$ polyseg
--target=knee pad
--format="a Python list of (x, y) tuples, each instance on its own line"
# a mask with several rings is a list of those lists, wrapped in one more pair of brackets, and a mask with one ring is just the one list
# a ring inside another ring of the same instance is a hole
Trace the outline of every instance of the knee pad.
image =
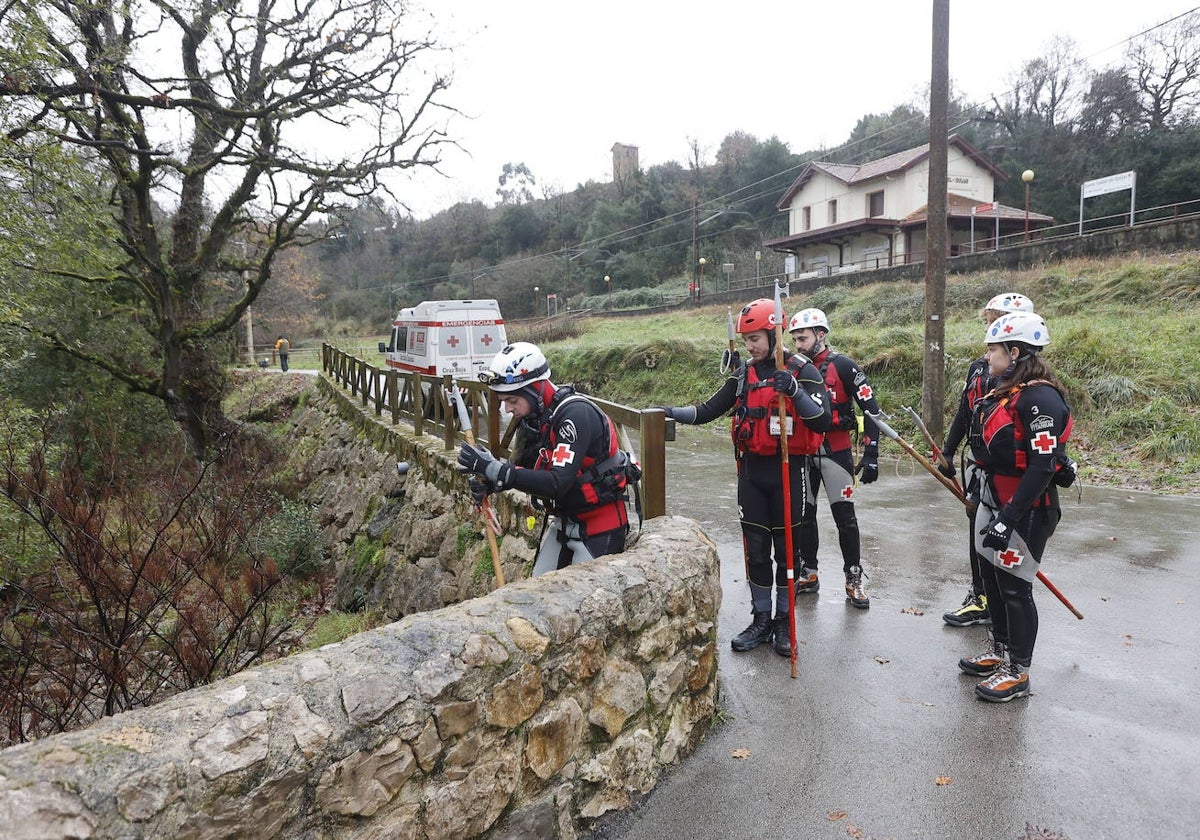
[(831, 505), (831, 514), (839, 530), (852, 529), (857, 529), (858, 525), (854, 506), (852, 502), (841, 502)]

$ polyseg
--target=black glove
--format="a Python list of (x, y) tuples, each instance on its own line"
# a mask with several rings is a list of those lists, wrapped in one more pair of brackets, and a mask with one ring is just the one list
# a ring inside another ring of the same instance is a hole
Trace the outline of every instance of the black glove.
[(985, 547), (996, 550), (1003, 550), (1008, 547), (1015, 523), (1009, 520), (1001, 511), (989, 523), (985, 528), (979, 531), (983, 538), (982, 542)]
[(854, 471), (856, 475), (861, 474), (860, 482), (865, 485), (875, 482), (879, 478), (878, 463), (878, 447), (873, 445), (864, 448), (863, 455), (856, 467)]
[(470, 491), (473, 503), (476, 508), (480, 508), (484, 502), (487, 496), (494, 492), (494, 487), (485, 479), (472, 475), (468, 481)]
[(795, 396), (799, 387), (797, 380), (788, 370), (778, 370), (773, 373), (772, 383), (776, 392), (790, 398)]
[(957, 475), (954, 464), (954, 453), (943, 450), (940, 454), (940, 458), (935, 458), (939, 472), (947, 478), (954, 479)]
[(485, 448), (462, 442), (457, 460), (460, 472), (484, 475), (495, 489), (503, 489), (509, 484), (513, 467), (509, 462), (498, 459)]

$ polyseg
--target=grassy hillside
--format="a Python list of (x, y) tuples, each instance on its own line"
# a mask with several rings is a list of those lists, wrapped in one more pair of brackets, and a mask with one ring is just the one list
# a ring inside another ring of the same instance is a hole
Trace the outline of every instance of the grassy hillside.
[[(1085, 481), (1144, 488), (1167, 493), (1200, 493), (1200, 251), (1058, 262), (1019, 272), (988, 272), (947, 278), (946, 426), (958, 397), (967, 363), (984, 350), (979, 309), (995, 293), (1014, 289), (1031, 297), (1050, 326), (1052, 342), (1046, 356), (1064, 384), (1077, 421), (1071, 451), (1080, 462)], [(704, 399), (720, 385), (719, 360), (726, 343), (727, 307), (719, 306), (637, 318), (595, 318), (584, 322), (577, 336), (541, 342), (553, 366), (555, 382), (574, 382), (595, 394), (634, 406), (687, 403)], [(887, 283), (858, 288), (828, 288), (784, 303), (789, 314), (809, 305), (824, 309), (832, 322), (831, 345), (862, 363), (896, 429), (916, 446), (920, 437), (899, 411), (902, 405), (920, 406), (924, 290), (919, 283)]]

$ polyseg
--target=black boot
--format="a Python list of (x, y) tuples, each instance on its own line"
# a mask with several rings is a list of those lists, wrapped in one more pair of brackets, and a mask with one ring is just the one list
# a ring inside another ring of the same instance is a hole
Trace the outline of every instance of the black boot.
[(774, 619), (773, 624), (773, 647), (776, 653), (781, 656), (790, 658), (792, 650), (790, 635), (790, 623), (788, 613), (777, 614)]
[(750, 650), (771, 639), (773, 632), (771, 614), (767, 612), (753, 612), (753, 621), (745, 630), (731, 641), (731, 646), (734, 651), (741, 652)]

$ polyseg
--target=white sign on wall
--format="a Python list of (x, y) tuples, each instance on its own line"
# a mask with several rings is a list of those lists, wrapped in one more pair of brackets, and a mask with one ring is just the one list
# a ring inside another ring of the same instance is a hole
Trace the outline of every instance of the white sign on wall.
[(1134, 188), (1136, 181), (1136, 171), (1128, 171), (1084, 182), (1082, 186), (1082, 197), (1086, 198)]
[(1083, 214), (1084, 200), (1087, 198), (1130, 189), (1130, 201), (1129, 226), (1133, 227), (1135, 218), (1136, 188), (1136, 171), (1127, 171), (1084, 182), (1081, 186), (1079, 216), (1079, 235), (1083, 235)]

